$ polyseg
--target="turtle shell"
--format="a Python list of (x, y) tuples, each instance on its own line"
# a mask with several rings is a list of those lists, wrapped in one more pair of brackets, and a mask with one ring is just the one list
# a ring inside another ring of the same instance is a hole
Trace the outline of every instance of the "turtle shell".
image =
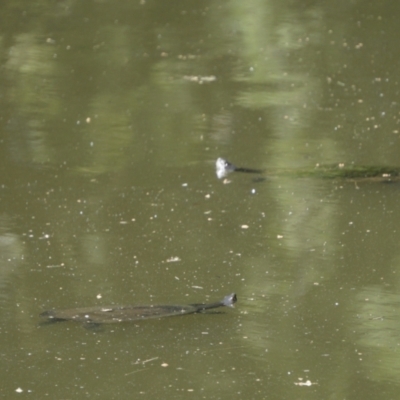
[(232, 306), (237, 300), (235, 293), (227, 296), (221, 301), (216, 303), (204, 304), (174, 305), (152, 305), (148, 306), (142, 305), (137, 306), (133, 305), (119, 306), (100, 306), (80, 308), (53, 310), (46, 311), (40, 314), (41, 317), (45, 317), (49, 322), (64, 321), (70, 320), (79, 322), (97, 324), (126, 322), (165, 317), (185, 315), (200, 312), (209, 309), (224, 306)]

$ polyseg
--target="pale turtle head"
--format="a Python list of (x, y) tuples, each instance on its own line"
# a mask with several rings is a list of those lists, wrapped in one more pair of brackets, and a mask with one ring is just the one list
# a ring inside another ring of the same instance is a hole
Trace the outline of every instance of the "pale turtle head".
[(222, 302), (223, 305), (229, 307), (233, 307), (234, 303), (238, 302), (237, 301), (237, 297), (235, 293), (232, 293), (232, 294), (225, 296)]
[(230, 173), (234, 171), (235, 171), (236, 167), (232, 164), (226, 160), (222, 158), (218, 158), (216, 161), (216, 174), (219, 180), (225, 177)]

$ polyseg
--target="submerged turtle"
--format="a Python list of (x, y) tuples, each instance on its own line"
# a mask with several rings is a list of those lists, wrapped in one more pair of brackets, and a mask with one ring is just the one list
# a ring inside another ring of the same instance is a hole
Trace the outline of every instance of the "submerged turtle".
[(46, 317), (48, 322), (58, 322), (70, 320), (94, 325), (108, 323), (114, 323), (136, 321), (140, 320), (174, 316), (197, 313), (207, 310), (224, 306), (232, 307), (237, 300), (237, 294), (233, 293), (224, 297), (221, 301), (213, 303), (205, 304), (173, 305), (161, 305), (139, 306), (130, 305), (122, 306), (103, 306), (55, 310), (46, 311), (40, 314), (41, 317)]
[[(284, 170), (276, 171), (275, 175), (280, 176), (304, 178), (308, 178), (312, 177), (330, 179), (340, 179), (355, 182), (377, 182), (390, 183), (400, 181), (400, 167), (372, 166), (360, 166), (340, 164), (332, 165), (318, 165), (314, 167), (304, 169)], [(240, 172), (258, 174), (264, 174), (264, 170), (239, 167), (222, 158), (218, 158), (216, 162), (216, 174), (219, 179), (224, 178), (232, 172)]]

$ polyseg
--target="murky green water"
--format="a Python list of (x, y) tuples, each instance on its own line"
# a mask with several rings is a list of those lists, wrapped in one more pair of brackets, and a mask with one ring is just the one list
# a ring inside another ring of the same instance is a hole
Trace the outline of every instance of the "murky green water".
[[(269, 171), (309, 168), (317, 164), (340, 163), (399, 167), (398, 34), (397, 6), (390, 2), (315, 3), (282, 1), (205, 3), (145, 1), (132, 2), (5, 2), (2, 7), (1, 41), (0, 176), (0, 368), (3, 376), (0, 392), (4, 398), (188, 398), (225, 399), (396, 398), (400, 395), (399, 372), (400, 321), (397, 310), (399, 302), (400, 220), (398, 209), (400, 185), (270, 175)], [(237, 307), (220, 312), (108, 326), (93, 332), (71, 322), (42, 326), (38, 314), (44, 310), (108, 304), (182, 304), (217, 301), (233, 291), (238, 295)], [(215, 177), (214, 162), (220, 155), (240, 165), (267, 170), (266, 179), (258, 180), (248, 174), (231, 174), (226, 182)]]

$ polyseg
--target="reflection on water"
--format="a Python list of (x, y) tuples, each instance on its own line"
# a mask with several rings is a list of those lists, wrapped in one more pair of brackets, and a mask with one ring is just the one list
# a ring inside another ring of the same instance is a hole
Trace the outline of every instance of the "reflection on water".
[(386, 285), (373, 285), (364, 287), (363, 290), (358, 291), (355, 301), (357, 316), (354, 318), (352, 326), (358, 338), (357, 342), (358, 346), (357, 351), (358, 356), (370, 373), (371, 379), (378, 381), (385, 380), (389, 380), (395, 383), (398, 381), (398, 377), (400, 366), (397, 355), (397, 349), (399, 346), (398, 333), (400, 329), (400, 322), (398, 318), (398, 314), (399, 296), (396, 288), (394, 292), (391, 284), (387, 283)]

